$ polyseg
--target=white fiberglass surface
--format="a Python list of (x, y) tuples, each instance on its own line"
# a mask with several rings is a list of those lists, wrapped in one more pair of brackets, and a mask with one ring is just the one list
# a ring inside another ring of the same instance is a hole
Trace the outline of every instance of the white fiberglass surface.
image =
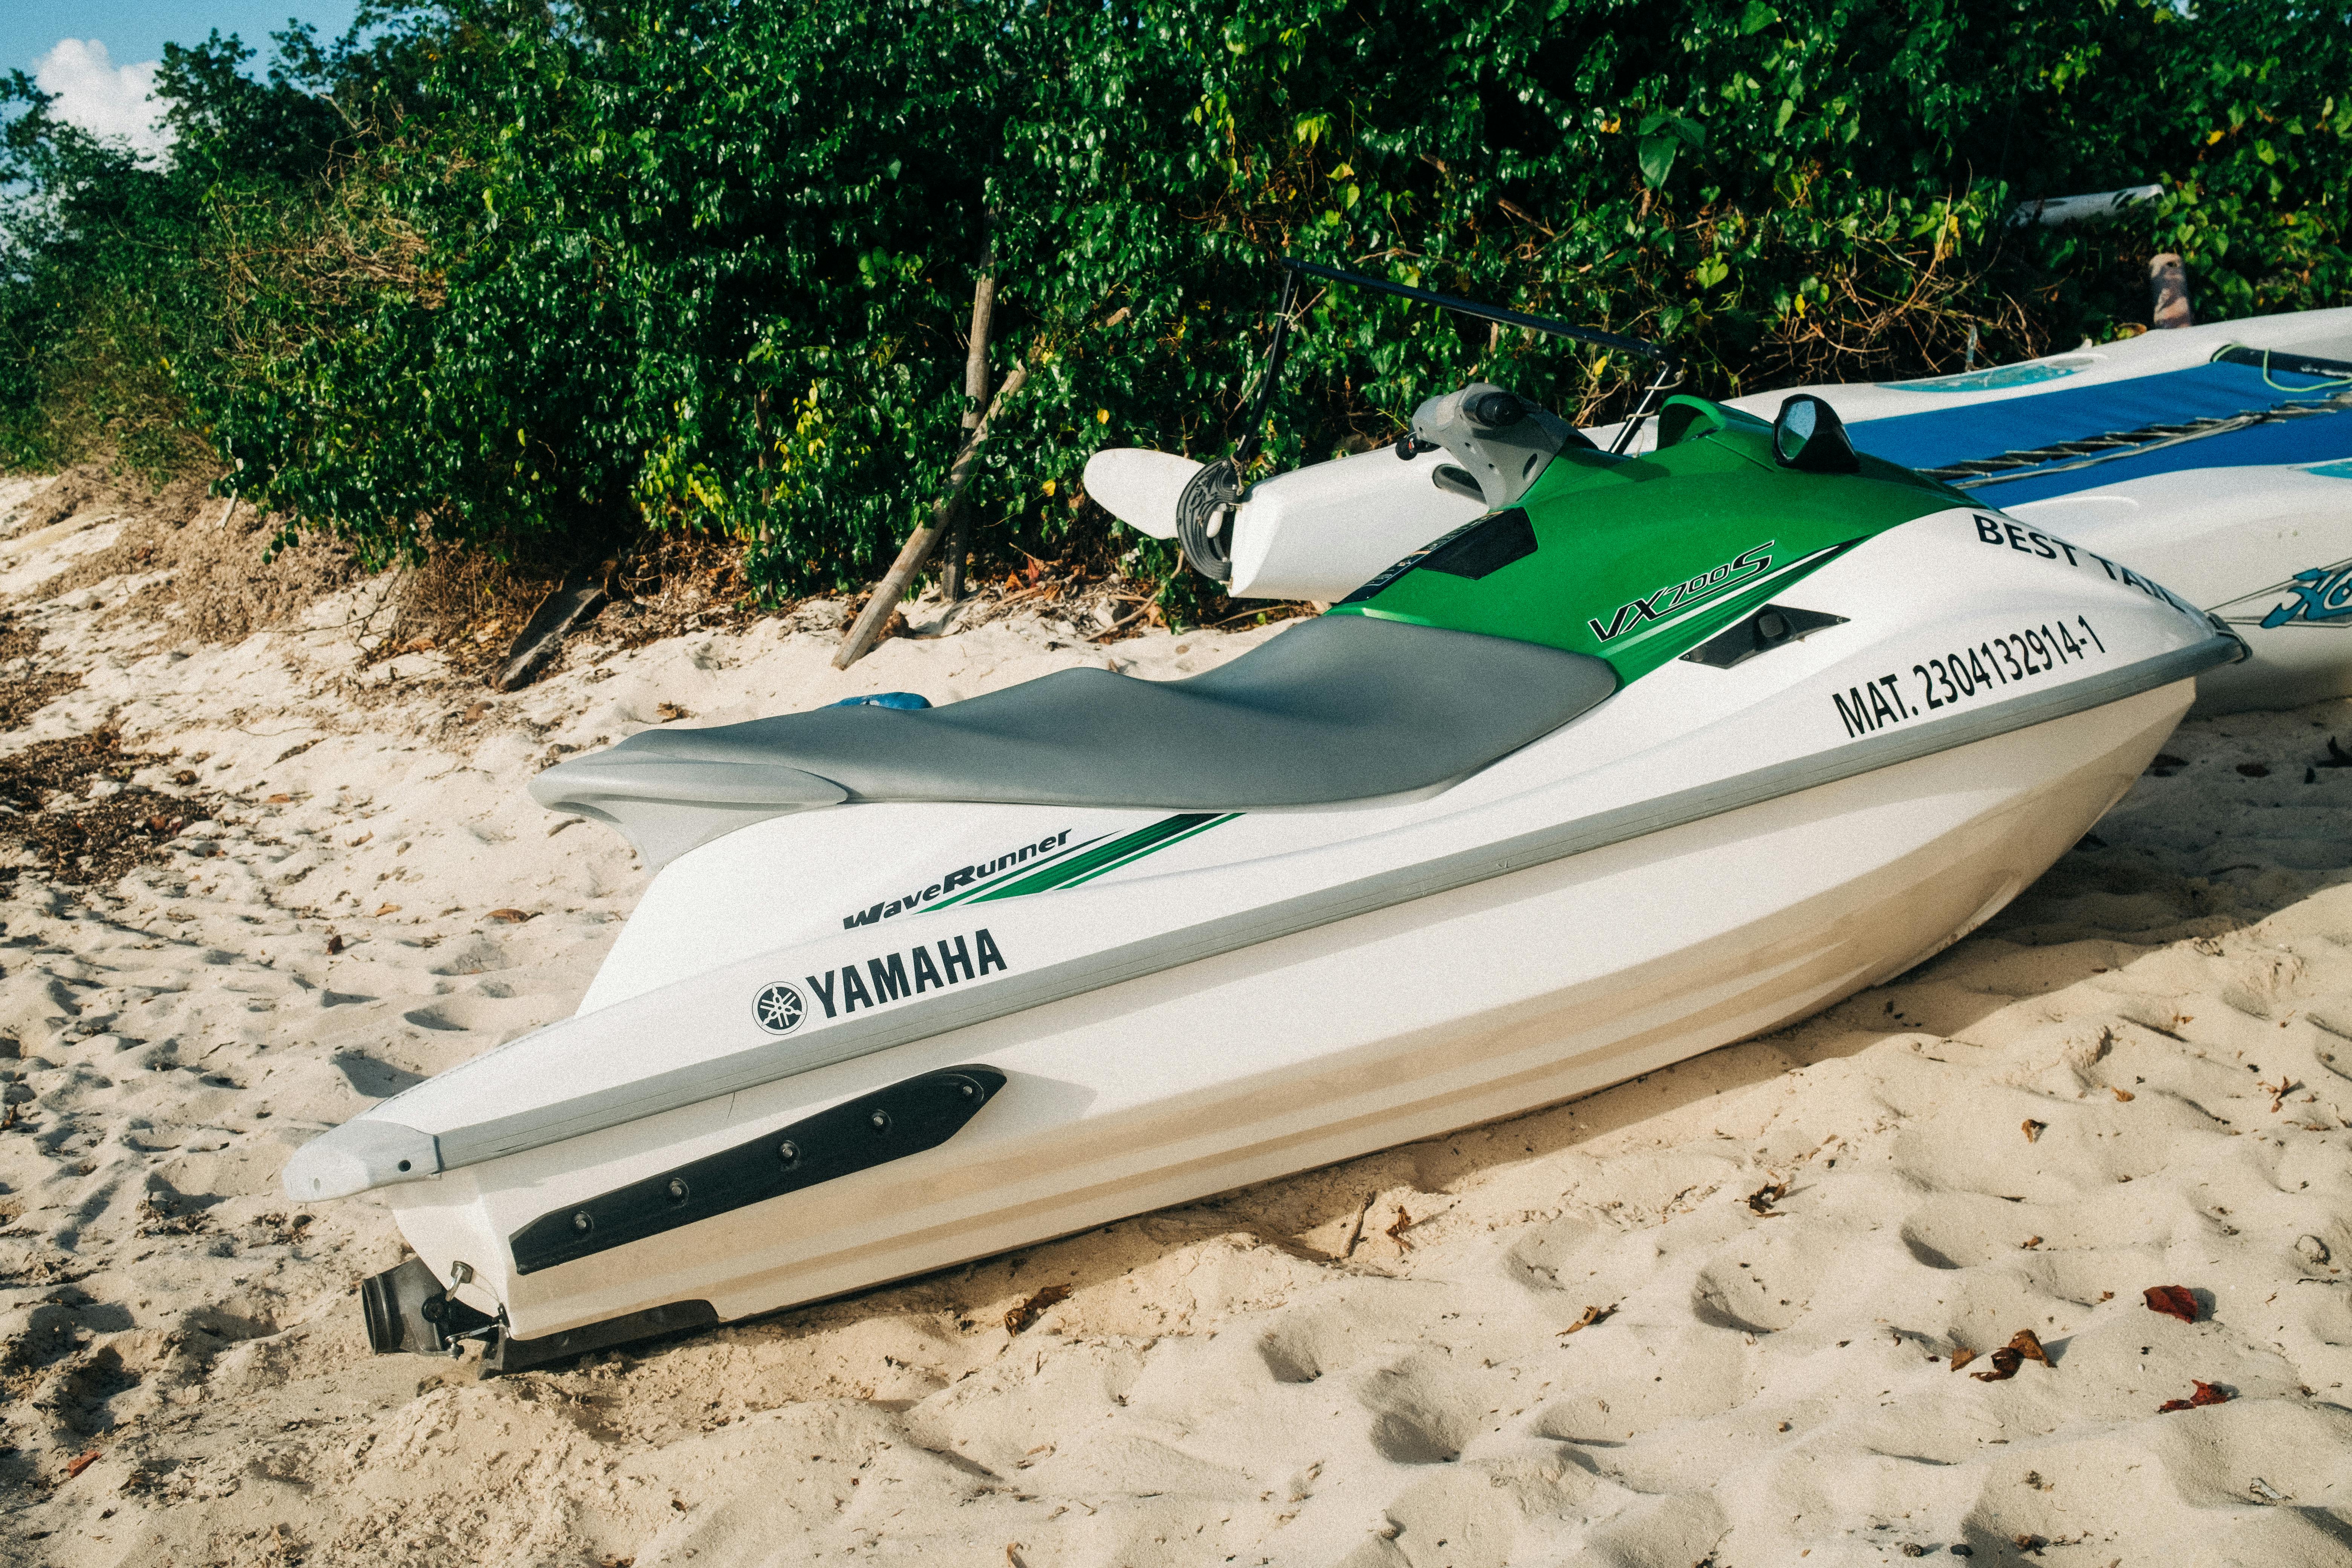
[(2018, 506), (2012, 514), (2140, 570), (2203, 608), (2216, 608), (2352, 555), (2352, 487), (2298, 467), (2251, 466), (2181, 471), (2131, 480), (2090, 492)]
[(1436, 489), (1433, 475), (1450, 459), (1442, 450), (1402, 460), (1391, 447), (1292, 469), (1258, 483), (1234, 518), (1230, 593), (1237, 597), (1295, 598), (1329, 602), (1342, 598), (1402, 558), (1483, 513), (1482, 502)]
[(577, 1009), (583, 1015), (667, 983), (743, 961), (763, 952), (898, 921), (913, 909), (934, 906), (992, 873), (1001, 876), (1066, 855), (1075, 847), (1129, 831), (1167, 816), (1157, 810), (948, 803), (876, 803), (787, 815), (761, 821), (690, 852), (657, 873)]
[(1107, 448), (1091, 457), (1083, 471), (1086, 492), (1098, 504), (1124, 522), (1148, 536), (1166, 540), (1175, 535), (1177, 506), (1184, 489), (1204, 465), (1179, 455), (1141, 448)]
[[(1761, 921), (1776, 910), (1823, 894), (1983, 815), (2037, 781), (2010, 770), (1930, 791), (1907, 790), (1874, 799), (1874, 785), (1849, 780), (1816, 806), (1701, 825), (1418, 900), (1412, 909), (1305, 931), (1193, 969), (1123, 983), (1116, 994), (1076, 997), (893, 1052), (887, 1072), (898, 1077), (976, 1058), (1021, 1076), (1028, 1089), (967, 1133), (973, 1146), (1118, 1115), (1139, 1105), (1204, 1091), (1215, 1081), (1266, 1075), (1371, 1039), (1439, 1027), (1471, 1005), (1484, 1011), (1669, 958), (1703, 933)], [(535, 1187), (597, 1147), (656, 1149), (674, 1163), (725, 1145), (747, 1119), (804, 1113), (872, 1086), (874, 1063), (848, 1062), (740, 1093), (734, 1100), (664, 1113), (656, 1126), (600, 1133), (562, 1152), (549, 1148), (510, 1157), (509, 1183)], [(1562, 920), (1608, 910), (1606, 938), (1496, 945), (1497, 921), (1529, 933), (1580, 930)], [(1397, 977), (1375, 995), (1340, 995), (1312, 979), (1322, 965)], [(1101, 1029), (1108, 1017), (1134, 1039), (1181, 1039), (1182, 1047), (1103, 1058)], [(1721, 886), (1709, 879), (1735, 848), (1743, 863), (1773, 870)], [(1233, 1019), (1231, 1029), (1206, 1038), (1192, 1032), (1203, 1012)], [(1656, 897), (1659, 888), (1709, 886), (1706, 900)], [(1041, 1092), (1051, 1082), (1072, 1085), (1072, 1094)]]

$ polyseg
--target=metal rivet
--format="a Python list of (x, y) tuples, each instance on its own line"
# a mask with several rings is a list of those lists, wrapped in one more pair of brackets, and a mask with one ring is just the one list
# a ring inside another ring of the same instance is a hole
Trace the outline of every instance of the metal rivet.
[(572, 1221), (575, 1232), (585, 1234), (593, 1230), (594, 1222), (593, 1215), (587, 1210), (582, 1209), (574, 1213)]
[(890, 1118), (885, 1110), (877, 1110), (870, 1114), (869, 1123), (877, 1132), (887, 1132), (890, 1126)]
[(974, 1098), (978, 1091), (978, 1086), (967, 1080), (961, 1084), (961, 1089), (962, 1095), (967, 1099)]
[(795, 1142), (784, 1141), (779, 1144), (778, 1152), (780, 1158), (787, 1167), (796, 1166), (801, 1158), (801, 1152)]
[(684, 1204), (690, 1196), (690, 1189), (688, 1183), (681, 1177), (673, 1177), (666, 1184), (666, 1193), (672, 1203)]

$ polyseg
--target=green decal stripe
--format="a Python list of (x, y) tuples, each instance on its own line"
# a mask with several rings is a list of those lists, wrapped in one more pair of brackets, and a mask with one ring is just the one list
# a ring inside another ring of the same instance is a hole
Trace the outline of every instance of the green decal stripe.
[(1073, 887), (1108, 874), (1146, 856), (1207, 831), (1238, 816), (1238, 812), (1204, 816), (1192, 826), (1173, 833), (1108, 864), (1073, 878), (1062, 886)]
[[(1024, 862), (1023, 877), (1034, 876), (1046, 867), (1061, 865), (1071, 858), (1081, 855), (1092, 846), (1102, 844), (1098, 837), (1058, 850), (1054, 855)], [(951, 897), (940, 900), (929, 908), (936, 909), (976, 900), (1006, 884), (1001, 880), (986, 881)], [(1003, 876), (1012, 876), (1009, 870)]]
[(1715, 616), (1716, 611), (1741, 611), (1765, 599), (1795, 580), (1824, 566), (1860, 541), (1850, 541), (1814, 552), (1757, 578), (1724, 585), (1738, 590), (1725, 596), (1719, 589), (1687, 602), (1660, 623), (1613, 639), (1601, 647), (1601, 657), (1612, 658), (1659, 637), (1687, 638), (1696, 643), (1703, 623), (1727, 623), (1738, 615)]
[(1052, 867), (1002, 883), (975, 896), (972, 901), (988, 901), (1041, 892), (1082, 880), (1161, 847), (1195, 830), (1229, 818), (1233, 814), (1189, 813), (1177, 815), (1108, 841)]

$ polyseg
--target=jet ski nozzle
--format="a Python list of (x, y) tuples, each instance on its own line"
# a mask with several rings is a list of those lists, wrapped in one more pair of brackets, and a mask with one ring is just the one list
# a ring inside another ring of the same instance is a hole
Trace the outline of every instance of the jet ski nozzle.
[(479, 1310), (451, 1294), (421, 1258), (412, 1257), (401, 1265), (362, 1281), (361, 1295), (370, 1348), (376, 1353), (444, 1353), (466, 1338), (480, 1337), (499, 1327), (500, 1319)]

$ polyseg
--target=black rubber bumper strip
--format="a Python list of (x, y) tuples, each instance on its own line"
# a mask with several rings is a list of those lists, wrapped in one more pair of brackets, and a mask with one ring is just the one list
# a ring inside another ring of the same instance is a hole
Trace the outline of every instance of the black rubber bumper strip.
[(938, 1147), (961, 1130), (1006, 1082), (1004, 1075), (993, 1068), (973, 1064), (925, 1074), (856, 1098), (731, 1148), (538, 1217), (514, 1233), (509, 1241), (517, 1273), (529, 1275)]

